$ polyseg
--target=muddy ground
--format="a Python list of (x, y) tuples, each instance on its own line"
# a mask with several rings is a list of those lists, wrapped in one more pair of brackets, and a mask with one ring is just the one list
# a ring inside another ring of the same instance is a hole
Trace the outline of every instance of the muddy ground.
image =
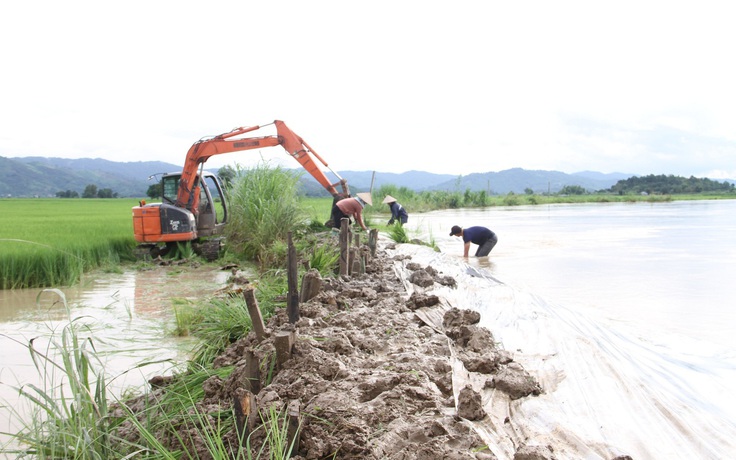
[[(393, 255), (392, 244), (380, 245), (374, 256), (368, 255), (364, 274), (318, 280), (318, 294), (300, 304), (298, 321), (291, 324), (284, 309), (268, 321), (263, 339), (259, 340), (254, 332), (233, 344), (215, 360), (215, 367), (234, 366), (234, 371), (225, 379), (214, 376), (202, 384), (206, 396), (197, 410), (210, 415), (213, 422), (223, 413), (258, 412), (259, 417), (239, 418), (257, 451), (266, 431), (259, 420), (272, 411), (284, 414), (291, 410), (298, 435), (292, 459), (496, 459), (472, 423), (486, 417), (480, 395), (459, 377), (458, 369), (484, 379), (486, 388), (493, 388), (510, 399), (533, 398), (545, 389), (504, 350), (496, 348), (492, 332), (477, 325), (481, 317), (475, 311), (456, 309), (428, 291), (437, 283), (457, 289), (454, 279), (444, 276), (431, 266), (423, 267), (402, 256)], [(161, 441), (171, 447), (183, 448), (199, 459), (211, 458), (202, 439), (191, 430), (178, 437), (187, 440), (182, 447), (176, 436), (161, 436)], [(514, 460), (555, 459), (554, 445), (526, 445), (522, 442), (515, 446)], [(271, 370), (269, 363), (277, 362), (275, 338), (292, 334), (291, 356)], [(225, 445), (237, 445), (238, 429), (234, 429), (225, 437)], [(254, 375), (253, 362), (258, 363), (257, 382), (248, 378)], [(148, 398), (167, 389), (157, 387)], [(153, 380), (159, 386), (165, 379)], [(138, 403), (144, 407), (144, 397)]]

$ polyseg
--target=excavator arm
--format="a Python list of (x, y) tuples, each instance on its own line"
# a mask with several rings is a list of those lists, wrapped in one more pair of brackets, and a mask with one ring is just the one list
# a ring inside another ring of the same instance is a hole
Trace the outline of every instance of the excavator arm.
[[(340, 181), (331, 183), (313, 159), (317, 159), (322, 165), (329, 168), (327, 163), (299, 136), (288, 128), (283, 121), (276, 120), (272, 123), (276, 126), (277, 132), (276, 136), (248, 137), (238, 137), (247, 133), (255, 131), (270, 124), (259, 126), (237, 128), (229, 132), (205, 140), (201, 140), (192, 145), (187, 154), (178, 189), (176, 205), (196, 212), (198, 196), (197, 171), (209, 158), (215, 155), (238, 151), (256, 149), (280, 145), (335, 198), (350, 196), (347, 181), (330, 169)], [(336, 185), (341, 185), (342, 192), (337, 192)]]

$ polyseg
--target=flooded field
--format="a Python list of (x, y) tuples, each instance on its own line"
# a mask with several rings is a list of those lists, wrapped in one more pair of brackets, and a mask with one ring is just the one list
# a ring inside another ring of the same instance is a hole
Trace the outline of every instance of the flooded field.
[[(73, 318), (87, 327), (100, 357), (104, 360), (108, 378), (112, 379), (110, 391), (119, 393), (130, 388), (138, 388), (154, 375), (170, 373), (177, 363), (185, 361), (194, 342), (188, 338), (178, 338), (172, 335), (174, 327), (174, 303), (209, 295), (226, 282), (229, 272), (211, 268), (173, 267), (169, 266), (142, 271), (126, 271), (121, 274), (93, 273), (85, 276), (79, 285), (59, 289), (65, 296), (69, 311), (57, 293), (40, 289), (0, 290), (0, 400), (19, 410), (24, 410), (13, 387), (28, 384), (38, 384), (39, 376), (27, 348), (30, 340), (34, 339), (34, 346), (40, 350), (48, 349), (51, 337), (58, 341), (63, 329)], [(9, 419), (9, 411), (0, 412), (0, 431), (13, 431), (15, 421)]]

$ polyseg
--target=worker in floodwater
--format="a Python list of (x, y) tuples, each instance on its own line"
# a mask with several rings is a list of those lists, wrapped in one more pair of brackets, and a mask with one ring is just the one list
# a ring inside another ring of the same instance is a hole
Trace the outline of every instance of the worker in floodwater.
[(485, 227), (479, 226), (474, 226), (463, 229), (462, 227), (456, 225), (451, 228), (450, 236), (455, 236), (462, 237), (464, 244), (464, 257), (467, 258), (469, 254), (470, 243), (478, 245), (478, 248), (475, 254), (476, 257), (480, 257), (487, 256), (498, 242), (497, 235), (491, 230)]

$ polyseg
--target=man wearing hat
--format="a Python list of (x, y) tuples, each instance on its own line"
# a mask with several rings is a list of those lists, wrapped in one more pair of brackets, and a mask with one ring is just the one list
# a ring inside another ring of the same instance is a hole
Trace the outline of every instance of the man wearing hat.
[(387, 194), (382, 203), (384, 204), (388, 204), (392, 215), (391, 219), (386, 224), (391, 225), (398, 219), (402, 225), (407, 223), (408, 219), (408, 214), (406, 210), (399, 204), (395, 198)]
[(464, 229), (461, 227), (456, 225), (451, 228), (450, 236), (457, 236), (462, 237), (464, 244), (464, 257), (467, 258), (469, 253), (469, 248), (471, 243), (475, 244), (479, 246), (475, 254), (476, 257), (480, 257), (487, 256), (496, 244), (498, 240), (497, 235), (492, 231), (486, 227), (478, 226), (469, 227)]
[(372, 199), (370, 193), (357, 193), (355, 197), (351, 197), (340, 200), (333, 206), (332, 213), (332, 218), (335, 228), (340, 228), (342, 218), (353, 218), (356, 220), (363, 230), (367, 231), (367, 228), (363, 221), (362, 214), (363, 209), (366, 204), (372, 205)]

